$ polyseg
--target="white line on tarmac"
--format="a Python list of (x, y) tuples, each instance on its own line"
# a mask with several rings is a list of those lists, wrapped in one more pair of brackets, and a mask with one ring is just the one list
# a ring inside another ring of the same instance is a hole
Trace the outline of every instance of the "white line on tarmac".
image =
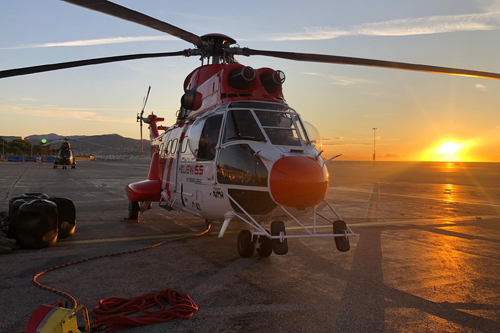
[[(368, 227), (390, 225), (421, 224), (424, 223), (454, 222), (458, 222), (472, 220), (476, 220), (477, 216), (461, 216), (463, 217), (451, 218), (421, 219), (387, 221), (355, 223), (348, 223), (348, 227)], [(68, 241), (58, 242), (54, 246), (100, 243), (111, 242), (121, 242), (139, 240), (159, 239), (185, 237), (196, 234), (197, 230), (195, 233), (186, 233), (166, 234), (146, 236), (112, 238)], [(496, 219), (500, 218), (497, 216), (482, 216), (480, 220)], [(326, 228), (331, 229), (332, 225), (322, 225), (320, 226), (316, 226), (317, 229), (322, 229)], [(286, 230), (302, 230), (303, 228), (299, 226), (295, 227), (287, 227)], [(236, 234), (240, 232), (240, 230), (231, 230), (226, 232), (226, 234)], [(216, 231), (207, 233), (210, 235), (219, 235)]]
[[(420, 199), (438, 201), (450, 202), (451, 201), (455, 203), (460, 203), (474, 205), (490, 206), (495, 207), (500, 207), (500, 205), (496, 204), (485, 203), (479, 202), (474, 202), (452, 199), (454, 200), (446, 199), (434, 198), (418, 196), (399, 194), (384, 193), (380, 192), (379, 195), (403, 197), (413, 198)], [(358, 190), (339, 187), (330, 187), (328, 188), (334, 190), (345, 191), (363, 193), (369, 194), (372, 191), (362, 190)]]

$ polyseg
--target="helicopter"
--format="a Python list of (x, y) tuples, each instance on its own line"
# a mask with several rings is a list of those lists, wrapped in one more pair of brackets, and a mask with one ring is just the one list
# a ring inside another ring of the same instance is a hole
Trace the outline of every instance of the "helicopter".
[[(62, 166), (62, 169), (67, 169), (68, 166), (71, 166), (71, 169), (76, 169), (76, 159), (74, 155), (69, 141), (79, 142), (83, 142), (97, 146), (108, 148), (112, 148), (112, 147), (91, 142), (79, 139), (79, 140), (74, 139), (70, 139), (66, 137), (64, 139), (60, 140), (53, 141), (45, 144), (42, 146), (49, 146), (55, 143), (62, 142), (62, 143), (57, 156), (54, 162), (53, 169), (57, 169), (59, 165)], [(93, 155), (90, 155), (90, 161), (95, 159)]]
[(59, 140), (44, 144), (46, 146), (62, 141), (62, 143), (57, 156), (54, 162), (53, 169), (57, 169), (59, 165), (62, 166), (62, 169), (67, 169), (68, 166), (71, 166), (71, 169), (76, 169), (76, 160), (71, 149), (70, 140), (71, 139), (65, 138), (63, 140)]
[[(256, 252), (262, 257), (267, 257), (274, 253), (281, 256), (288, 252), (288, 239), (333, 237), (338, 251), (344, 252), (350, 249), (349, 237), (356, 236), (326, 198), (330, 176), (325, 164), (340, 155), (327, 159), (323, 158), (319, 133), (313, 125), (306, 122), (298, 112), (287, 104), (283, 92), (285, 73), (271, 68), (253, 68), (239, 63), (235, 58), (239, 56), (263, 56), (296, 61), (363, 66), (495, 79), (500, 79), (500, 74), (463, 69), (331, 55), (261, 50), (237, 46), (236, 40), (224, 34), (212, 33), (200, 36), (133, 10), (105, 0), (62, 0), (69, 3), (136, 23), (174, 36), (194, 45), (194, 48), (171, 52), (135, 54), (58, 63), (0, 71), (0, 78), (99, 64), (137, 59), (161, 57), (196, 56), (201, 57), (201, 66), (193, 70), (185, 79), (176, 122), (168, 127), (158, 125), (165, 119), (153, 114), (143, 116), (147, 96), (137, 121), (149, 124), (151, 160), (147, 179), (126, 186), (126, 194), (129, 201), (128, 220), (138, 222), (139, 214), (150, 208), (152, 202), (158, 202), (160, 207), (170, 211), (182, 211), (204, 219), (207, 224), (222, 222), (218, 237), (223, 237), (232, 220), (238, 219), (253, 229), (240, 231), (237, 241), (237, 250), (241, 257), (249, 258)], [(319, 233), (318, 218), (331, 224), (331, 232)], [(322, 209), (328, 209), (338, 218), (334, 221), (321, 213)], [(296, 223), (293, 234), (287, 233), (285, 222)]]

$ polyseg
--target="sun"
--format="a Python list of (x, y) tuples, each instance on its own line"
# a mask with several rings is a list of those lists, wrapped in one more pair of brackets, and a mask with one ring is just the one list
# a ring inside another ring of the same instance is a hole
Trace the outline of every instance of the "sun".
[(461, 147), (461, 145), (451, 142), (446, 142), (439, 148), (439, 152), (449, 155), (454, 155)]

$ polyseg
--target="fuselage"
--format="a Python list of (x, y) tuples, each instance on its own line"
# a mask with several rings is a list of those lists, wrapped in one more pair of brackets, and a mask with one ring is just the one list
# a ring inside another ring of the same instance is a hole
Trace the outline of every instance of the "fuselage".
[(187, 212), (208, 219), (220, 221), (224, 219), (224, 214), (230, 211), (245, 212), (261, 220), (269, 220), (281, 217), (286, 217), (278, 205), (283, 205), (294, 215), (309, 213), (312, 207), (320, 203), (326, 195), (328, 184), (328, 174), (318, 151), (298, 113), (285, 104), (248, 101), (226, 103), (206, 112), (191, 123), (173, 126), (153, 140), (152, 145), (159, 164), (159, 179), (161, 183), (161, 200), (171, 208)]

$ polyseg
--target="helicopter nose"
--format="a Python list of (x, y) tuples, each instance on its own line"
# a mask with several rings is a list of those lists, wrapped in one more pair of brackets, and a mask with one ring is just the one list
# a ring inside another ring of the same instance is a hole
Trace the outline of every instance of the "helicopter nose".
[(271, 194), (275, 201), (280, 204), (289, 207), (308, 207), (320, 204), (325, 199), (328, 187), (328, 181), (329, 175), (323, 163), (314, 158), (301, 156), (291, 156), (281, 158), (275, 162), (272, 168), (270, 176), (270, 186)]

